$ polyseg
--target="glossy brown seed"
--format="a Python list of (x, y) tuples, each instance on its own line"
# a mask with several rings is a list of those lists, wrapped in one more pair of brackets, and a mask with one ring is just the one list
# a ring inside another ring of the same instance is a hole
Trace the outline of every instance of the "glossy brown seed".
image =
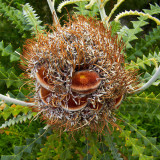
[(122, 95), (118, 97), (115, 101), (115, 109), (118, 109), (119, 108), (124, 96)]
[(101, 82), (99, 75), (94, 71), (78, 71), (80, 72), (76, 72), (73, 76), (72, 79), (72, 83), (71, 87), (72, 91), (82, 94), (89, 94), (94, 92), (99, 86)]
[(47, 83), (47, 79), (45, 75), (45, 69), (43, 66), (39, 69), (38, 70), (36, 73), (36, 78), (39, 84), (46, 89), (52, 91), (54, 90), (54, 85), (49, 84)]
[(42, 87), (40, 89), (40, 96), (42, 101), (47, 105), (49, 105), (51, 101), (51, 91), (48, 90)]
[(63, 102), (66, 100), (64, 98), (64, 101), (62, 101), (62, 108), (66, 109), (64, 110), (73, 111), (77, 111), (83, 109), (87, 104), (87, 98), (86, 97), (78, 98), (74, 98), (74, 101), (72, 96), (71, 95), (68, 101), (65, 102), (67, 103)]

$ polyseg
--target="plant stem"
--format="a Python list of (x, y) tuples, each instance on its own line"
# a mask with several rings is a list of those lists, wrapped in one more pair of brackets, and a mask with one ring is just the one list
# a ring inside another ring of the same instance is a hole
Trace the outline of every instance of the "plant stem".
[(101, 1), (102, 0), (97, 0), (97, 6), (98, 6), (101, 18), (102, 21), (105, 27), (109, 24), (105, 23), (107, 22), (106, 19), (107, 21), (107, 16), (103, 5)]
[(115, 4), (113, 9), (111, 11), (108, 17), (107, 22), (108, 23), (110, 19), (113, 14), (121, 4), (122, 3), (126, 0), (121, 0), (116, 2), (118, 3), (116, 4)]
[(138, 16), (142, 16), (147, 17), (147, 18), (152, 20), (156, 22), (158, 26), (159, 24), (160, 26), (160, 20), (157, 18), (152, 16), (152, 15), (141, 12), (135, 11), (130, 10), (132, 11), (127, 11), (120, 13), (116, 16), (114, 20), (117, 21), (119, 21), (119, 19), (125, 16), (134, 15)]
[(34, 103), (30, 103), (23, 101), (12, 98), (5, 96), (1, 94), (0, 95), (0, 100), (2, 100), (6, 102), (11, 103), (18, 104), (24, 106), (34, 106), (35, 104)]
[(49, 6), (52, 14), (53, 16), (53, 20), (56, 25), (59, 25), (59, 21), (54, 7), (55, 1), (56, 0), (47, 0)]
[(149, 81), (140, 88), (134, 91), (134, 93), (137, 92), (143, 91), (144, 90), (151, 86), (153, 83), (154, 82), (158, 79), (158, 77), (160, 74), (160, 65), (156, 72)]

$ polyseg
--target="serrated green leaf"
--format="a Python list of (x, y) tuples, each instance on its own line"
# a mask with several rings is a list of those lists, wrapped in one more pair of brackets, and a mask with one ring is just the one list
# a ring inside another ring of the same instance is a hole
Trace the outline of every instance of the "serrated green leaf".
[(6, 121), (8, 118), (11, 114), (10, 110), (9, 109), (6, 111), (1, 113), (2, 116)]
[(118, 22), (113, 21), (110, 23), (111, 27), (112, 35), (117, 34), (118, 31), (119, 33), (121, 26), (122, 25)]
[(27, 24), (31, 26), (32, 34), (37, 34), (39, 32), (43, 32), (42, 30), (45, 28), (40, 25), (40, 24), (43, 22), (39, 20), (39, 18), (31, 6), (27, 3), (27, 5), (26, 3), (23, 7), (23, 14), (25, 17), (27, 22), (29, 23)]
[(151, 15), (155, 14), (159, 14), (160, 12), (160, 8), (157, 3), (156, 5), (155, 3), (155, 6), (151, 4), (150, 5), (151, 10), (147, 9), (143, 9), (145, 13), (147, 13)]
[(1, 158), (1, 160), (13, 160), (14, 158), (14, 156), (12, 155), (2, 155)]
[(93, 155), (98, 155), (100, 152), (96, 145), (92, 145), (89, 150), (89, 152)]
[(145, 18), (141, 16), (138, 18), (140, 20), (136, 21), (132, 21), (133, 25), (133, 29), (129, 29), (127, 26), (123, 26), (121, 30), (119, 31), (121, 32), (118, 32), (119, 37), (122, 37), (126, 45), (126, 48), (132, 48), (131, 44), (129, 43), (132, 41), (136, 39), (137, 39), (136, 33), (137, 34), (142, 31), (143, 31), (141, 27), (142, 27), (147, 24), (148, 24), (145, 20), (144, 22)]
[(0, 11), (4, 16), (5, 17), (10, 21), (13, 23), (10, 23), (16, 26), (16, 27), (19, 31), (21, 34), (24, 30), (25, 26), (25, 21), (23, 16), (22, 11), (18, 10), (13, 7), (7, 5), (6, 3), (2, 2), (2, 0), (0, 0), (0, 5), (1, 3), (0, 7)]
[(84, 142), (86, 139), (85, 135), (84, 137), (83, 135), (80, 139), (81, 142)]
[(3, 81), (4, 83), (7, 78), (7, 76), (3, 73), (5, 72), (0, 71), (0, 80), (1, 84)]
[(123, 137), (129, 137), (131, 133), (131, 131), (123, 130), (123, 132), (121, 132), (120, 136)]
[(15, 146), (14, 149), (14, 154), (17, 155), (18, 154), (22, 156), (23, 152), (25, 146)]
[(137, 136), (137, 138), (141, 138), (142, 136), (146, 136), (146, 131), (144, 130), (138, 130), (138, 132), (136, 132)]
[(128, 146), (132, 146), (132, 145), (137, 143), (138, 139), (129, 137), (126, 137), (126, 144), (124, 145)]
[(160, 36), (160, 26), (157, 26), (157, 28), (154, 28), (153, 31), (149, 32), (149, 34), (145, 35), (145, 40), (144, 38), (137, 42), (134, 48), (132, 48), (129, 54), (130, 54), (128, 58), (128, 60), (132, 60), (133, 58), (135, 61), (135, 57), (142, 57), (144, 54), (145, 53), (149, 51), (151, 46), (155, 45), (157, 41), (158, 43), (160, 39), (159, 34)]
[(13, 52), (10, 56), (10, 61), (12, 62), (21, 60), (20, 59), (20, 55), (17, 54), (17, 52), (20, 53), (21, 51), (21, 49), (19, 48)]
[(145, 146), (151, 145), (149, 144), (151, 143), (153, 143), (151, 144), (156, 145), (156, 141), (157, 141), (155, 137), (147, 137), (147, 139), (143, 139)]
[(10, 43), (2, 52), (2, 56), (7, 56), (11, 55), (13, 51), (12, 52), (12, 47)]
[(85, 1), (81, 1), (83, 2), (79, 2), (75, 3), (77, 6), (73, 8), (77, 10), (76, 13), (78, 15), (82, 15), (90, 17), (92, 17), (92, 18), (98, 15), (98, 9), (97, 5), (93, 5), (90, 9), (91, 10), (88, 10), (84, 7), (89, 3)]
[(4, 44), (2, 40), (0, 43), (0, 50), (1, 52), (4, 48)]
[(141, 154), (139, 157), (139, 160), (153, 160), (155, 158), (153, 156), (149, 156)]
[(92, 155), (90, 154), (86, 154), (88, 155), (84, 157), (83, 160), (92, 160)]
[(139, 156), (143, 154), (145, 147), (142, 147), (137, 145), (133, 145), (132, 148), (133, 150), (132, 155), (135, 156)]

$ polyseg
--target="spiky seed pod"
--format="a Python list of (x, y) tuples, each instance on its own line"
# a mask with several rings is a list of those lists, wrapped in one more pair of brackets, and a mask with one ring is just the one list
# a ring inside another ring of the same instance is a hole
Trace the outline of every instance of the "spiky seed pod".
[(106, 118), (111, 119), (111, 111), (119, 106), (125, 94), (135, 89), (137, 83), (134, 71), (126, 71), (123, 52), (124, 48), (124, 44), (117, 36), (111, 37), (111, 30), (106, 30), (101, 22), (79, 16), (78, 18), (74, 18), (64, 25), (63, 27), (57, 26), (45, 34), (39, 34), (37, 40), (28, 40), (24, 48), (23, 58), (26, 59), (25, 63), (26, 63), (28, 74), (35, 84), (35, 102), (37, 102), (37, 108), (42, 114), (43, 119), (47, 120), (47, 123), (57, 127), (57, 126), (66, 128), (69, 130), (73, 130), (89, 124), (94, 126), (94, 123), (105, 122)]

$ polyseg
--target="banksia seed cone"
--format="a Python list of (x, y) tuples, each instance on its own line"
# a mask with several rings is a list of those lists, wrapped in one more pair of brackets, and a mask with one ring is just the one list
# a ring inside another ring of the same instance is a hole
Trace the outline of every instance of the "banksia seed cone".
[(73, 130), (89, 124), (93, 127), (95, 123), (99, 123), (102, 127), (111, 117), (111, 111), (117, 108), (120, 104), (125, 94), (134, 90), (137, 83), (134, 71), (127, 71), (125, 68), (123, 51), (124, 47), (123, 42), (118, 40), (117, 36), (111, 37), (111, 30), (106, 30), (101, 22), (79, 16), (63, 26), (57, 26), (51, 30), (53, 31), (45, 34), (39, 34), (37, 40), (28, 40), (24, 48), (23, 60), (25, 59), (28, 74), (35, 84), (35, 96), (34, 98), (38, 109), (42, 116), (47, 122), (47, 123), (57, 127), (58, 126), (69, 130)]

